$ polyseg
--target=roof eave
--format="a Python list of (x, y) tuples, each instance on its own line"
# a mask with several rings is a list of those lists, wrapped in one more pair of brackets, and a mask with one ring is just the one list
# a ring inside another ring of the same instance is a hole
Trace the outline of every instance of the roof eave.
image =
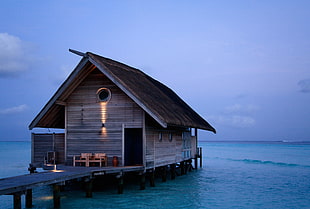
[(56, 92), (42, 109), (39, 113), (30, 124), (28, 127), (30, 131), (31, 130), (36, 127), (38, 127), (37, 125), (51, 107), (56, 104), (56, 103), (58, 99), (71, 83), (74, 79), (76, 76), (85, 65), (88, 61), (88, 59), (85, 55), (85, 57), (83, 57), (79, 63), (73, 71), (68, 77), (65, 81), (58, 89)]
[(146, 106), (145, 106), (143, 102), (142, 102), (131, 92), (117, 79), (106, 70), (105, 69), (103, 66), (96, 62), (93, 58), (89, 56), (88, 58), (91, 63), (93, 64), (106, 76), (116, 85), (139, 106), (147, 113), (157, 122), (164, 128), (167, 128), (168, 124), (163, 120), (159, 117)]

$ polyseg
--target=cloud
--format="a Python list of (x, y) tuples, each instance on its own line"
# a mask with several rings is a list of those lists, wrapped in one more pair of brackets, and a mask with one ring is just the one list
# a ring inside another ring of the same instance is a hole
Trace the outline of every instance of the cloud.
[(256, 123), (255, 117), (250, 116), (259, 110), (260, 108), (259, 106), (251, 104), (243, 105), (239, 104), (236, 104), (225, 107), (221, 115), (213, 116), (210, 118), (208, 117), (209, 119), (214, 121), (218, 125), (223, 125), (232, 127), (237, 128), (245, 128), (254, 126)]
[(300, 92), (306, 93), (310, 93), (310, 79), (303, 79), (305, 80), (300, 80), (298, 83), (298, 84), (300, 87)]
[(243, 128), (250, 127), (254, 126), (256, 122), (254, 118), (249, 116), (236, 115), (232, 115), (226, 116), (221, 115), (219, 116), (213, 116), (209, 117), (210, 120), (214, 120), (218, 125), (225, 125), (238, 128)]
[(29, 108), (28, 107), (26, 104), (22, 104), (22, 105), (17, 106), (4, 109), (0, 109), (0, 115), (4, 115), (11, 114), (19, 113), (24, 111)]
[(247, 114), (255, 112), (259, 110), (259, 106), (250, 104), (249, 105), (245, 105), (236, 104), (229, 106), (225, 107), (225, 113), (231, 114), (232, 113), (247, 113)]
[(28, 57), (27, 52), (29, 48), (28, 45), (19, 38), (15, 36), (11, 35), (7, 33), (0, 33), (0, 77), (9, 77), (18, 75), (18, 73), (24, 71), (28, 69), (30, 63)]

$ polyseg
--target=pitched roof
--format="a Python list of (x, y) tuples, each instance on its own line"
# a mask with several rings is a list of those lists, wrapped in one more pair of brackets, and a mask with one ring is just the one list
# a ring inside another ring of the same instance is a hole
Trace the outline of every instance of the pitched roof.
[[(71, 74), (41, 111), (32, 122), (29, 126), (30, 129), (37, 127), (64, 128), (63, 120), (59, 119), (55, 119), (58, 110), (59, 113), (64, 112), (64, 108), (61, 103), (74, 89), (89, 72), (89, 69), (96, 67), (106, 76), (122, 90), (146, 112), (163, 127), (165, 128), (169, 126), (177, 126), (197, 128), (211, 131), (215, 133), (215, 129), (205, 120), (199, 115), (176, 94), (168, 87), (137, 69), (124, 64), (89, 52), (85, 53), (77, 52), (73, 52), (83, 56), (83, 58)], [(79, 80), (75, 78), (79, 76)]]

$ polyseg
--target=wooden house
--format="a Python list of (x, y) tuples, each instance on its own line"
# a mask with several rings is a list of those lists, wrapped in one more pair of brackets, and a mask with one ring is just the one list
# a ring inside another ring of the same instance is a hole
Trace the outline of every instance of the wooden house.
[(69, 50), (83, 57), (73, 71), (30, 124), (28, 129), (39, 128), (52, 128), (63, 129), (63, 133), (32, 133), (32, 164), (38, 167), (42, 166), (44, 158), (51, 152), (56, 164), (73, 165), (73, 156), (83, 153), (105, 153), (108, 157), (108, 166), (112, 165), (112, 156), (117, 156), (120, 166), (143, 165), (146, 169), (178, 163), (195, 157), (197, 153), (197, 128), (209, 131), (216, 132), (210, 124), (200, 116), (176, 94), (168, 87), (139, 70), (119, 62), (89, 52), (85, 53)]

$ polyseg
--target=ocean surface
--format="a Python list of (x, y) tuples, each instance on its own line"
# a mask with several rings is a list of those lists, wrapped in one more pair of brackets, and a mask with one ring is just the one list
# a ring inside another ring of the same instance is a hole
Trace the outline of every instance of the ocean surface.
[[(62, 192), (61, 204), (62, 208), (71, 209), (126, 208), (211, 208), (282, 208), (310, 208), (310, 143), (270, 142), (200, 142), (199, 144), (203, 149), (203, 168), (194, 171), (182, 176), (177, 176), (174, 181), (168, 178), (167, 182), (161, 182), (161, 178), (156, 180), (156, 187), (150, 187), (148, 183), (145, 190), (139, 190), (139, 183), (125, 183), (124, 194), (118, 196), (116, 187), (107, 187), (93, 193), (93, 198), (85, 198), (85, 193), (79, 189)], [(27, 169), (30, 159), (30, 142), (0, 142), (0, 178), (28, 173)], [(52, 191), (49, 186), (33, 189), (33, 208), (53, 209)], [(13, 208), (12, 196), (0, 196), (0, 208)], [(22, 196), (22, 204), (25, 208), (24, 196)]]

